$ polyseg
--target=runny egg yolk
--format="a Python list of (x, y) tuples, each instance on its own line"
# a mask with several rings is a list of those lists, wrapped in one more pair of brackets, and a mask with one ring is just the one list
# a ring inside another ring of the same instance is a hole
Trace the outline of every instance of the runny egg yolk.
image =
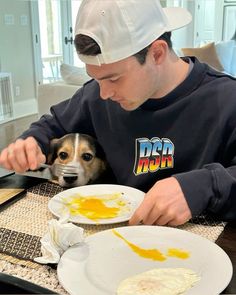
[[(66, 206), (68, 209), (71, 215), (76, 216), (76, 215), (80, 214), (92, 220), (98, 221), (96, 220), (103, 219), (114, 218), (118, 216), (121, 210), (121, 207), (123, 207), (127, 204), (119, 198), (122, 196), (119, 194), (114, 194), (109, 198), (110, 197), (102, 198), (97, 198), (92, 196), (90, 197), (83, 197), (81, 196), (72, 198), (72, 199), (66, 201)], [(111, 201), (113, 206), (107, 206), (107, 202), (108, 204), (110, 200)]]
[(135, 253), (144, 258), (160, 261), (164, 261), (167, 259), (167, 255), (169, 257), (173, 257), (181, 259), (185, 259), (189, 258), (190, 255), (189, 252), (185, 251), (175, 248), (169, 248), (166, 255), (165, 255), (160, 251), (157, 249), (144, 249), (130, 242), (126, 239), (119, 233), (115, 230), (113, 228), (112, 232), (126, 243)]
[(119, 211), (119, 208), (113, 207), (109, 207), (105, 205), (103, 200), (95, 199), (90, 198), (92, 199), (79, 199), (77, 203), (79, 205), (78, 209), (78, 213), (76, 209), (73, 213), (73, 208), (71, 213), (74, 214), (80, 213), (82, 215), (90, 219), (95, 220), (101, 219), (104, 218), (113, 218), (117, 216)]
[(166, 260), (166, 258), (159, 250), (155, 249), (144, 249), (133, 244), (127, 240), (115, 230), (112, 230), (114, 234), (120, 238), (136, 253), (140, 256), (145, 258), (155, 260), (162, 261)]
[(180, 250), (180, 249), (173, 248), (169, 248), (167, 254), (167, 256), (172, 257), (180, 258), (181, 259), (186, 259), (190, 257), (188, 256), (190, 256), (188, 252)]

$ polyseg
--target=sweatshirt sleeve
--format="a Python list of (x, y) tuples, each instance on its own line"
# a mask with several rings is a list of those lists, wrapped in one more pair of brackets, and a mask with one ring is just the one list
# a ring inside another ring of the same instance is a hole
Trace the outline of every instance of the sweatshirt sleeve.
[(86, 100), (88, 95), (84, 92), (84, 87), (76, 92), (72, 98), (64, 101), (58, 104), (51, 107), (50, 109), (51, 115), (44, 115), (37, 121), (31, 124), (28, 130), (25, 131), (20, 137), (20, 138), (24, 139), (30, 136), (34, 137), (37, 141), (43, 152), (47, 157), (49, 150), (50, 140), (54, 138), (59, 138), (63, 136), (68, 133), (74, 133), (79, 132), (94, 135), (93, 127), (91, 121), (87, 119), (89, 115), (88, 111), (88, 107), (86, 105)]
[(217, 218), (224, 220), (229, 220), (236, 219), (236, 127), (235, 104), (235, 95), (231, 95), (232, 101), (220, 106), (222, 111), (217, 122), (221, 128), (218, 127), (218, 134), (220, 135), (221, 145), (218, 151), (218, 155), (213, 162), (206, 163), (198, 169), (177, 173), (174, 176), (179, 182), (193, 216), (194, 217), (202, 213), (212, 214)]
[(180, 184), (184, 194), (193, 216), (194, 217), (205, 211), (225, 220), (231, 220), (236, 218), (236, 165), (226, 168), (224, 168), (221, 164), (217, 163), (210, 164), (204, 165), (202, 169), (200, 169), (174, 175), (174, 177), (178, 180)]

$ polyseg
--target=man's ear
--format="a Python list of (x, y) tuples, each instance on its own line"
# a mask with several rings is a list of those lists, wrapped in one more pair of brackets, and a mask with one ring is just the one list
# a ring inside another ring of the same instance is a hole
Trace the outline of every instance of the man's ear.
[(57, 157), (57, 153), (59, 145), (59, 139), (54, 139), (50, 141), (50, 144), (49, 153), (47, 157), (47, 164), (53, 164), (53, 163)]
[(154, 61), (157, 65), (161, 64), (164, 60), (167, 54), (168, 50), (168, 44), (163, 40), (157, 40), (153, 42), (149, 50), (150, 54)]

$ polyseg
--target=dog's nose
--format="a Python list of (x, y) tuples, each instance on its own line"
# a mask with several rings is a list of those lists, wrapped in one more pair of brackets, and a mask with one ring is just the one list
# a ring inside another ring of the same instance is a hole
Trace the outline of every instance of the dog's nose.
[(65, 182), (70, 184), (77, 180), (79, 178), (77, 176), (74, 176), (70, 177), (63, 177), (63, 178)]

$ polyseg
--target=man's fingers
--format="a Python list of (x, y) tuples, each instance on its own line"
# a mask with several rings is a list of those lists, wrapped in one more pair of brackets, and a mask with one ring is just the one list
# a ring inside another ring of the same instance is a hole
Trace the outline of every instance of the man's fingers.
[(148, 225), (150, 225), (154, 224), (157, 219), (160, 218), (161, 214), (161, 211), (157, 208), (156, 204), (155, 204), (150, 212), (146, 216), (143, 220), (143, 224)]
[[(18, 172), (24, 172), (24, 171), (29, 169), (29, 166), (25, 149), (24, 145), (24, 141), (20, 139), (16, 141), (14, 145), (14, 164), (14, 170)], [(9, 148), (10, 150), (10, 145)]]
[(1, 152), (0, 157), (0, 164), (5, 167), (5, 168), (10, 170), (14, 170), (17, 172), (23, 172), (29, 169), (33, 170), (37, 169), (39, 165), (41, 162), (45, 162), (46, 159), (41, 150), (37, 142), (33, 137), (30, 137), (26, 139), (25, 140), (21, 139), (16, 140), (16, 142), (11, 144)]
[(129, 221), (129, 225), (136, 225), (142, 222), (142, 218), (137, 211), (137, 209), (132, 216)]
[(136, 225), (140, 223), (143, 223), (143, 220), (145, 220), (153, 206), (153, 201), (151, 197), (146, 194), (144, 199), (140, 206), (137, 208), (133, 215), (130, 219), (129, 221), (129, 225)]
[(190, 220), (191, 216), (192, 215), (187, 215), (189, 216), (179, 216), (175, 218), (174, 219), (169, 221), (168, 224), (168, 225), (172, 226), (176, 226), (186, 223)]
[(0, 155), (0, 165), (4, 166), (5, 168), (9, 170), (13, 170), (13, 168), (11, 164), (8, 160), (8, 149), (6, 148), (4, 149), (3, 149)]
[(46, 161), (46, 158), (44, 154), (42, 154), (41, 150), (39, 147), (40, 152), (38, 152), (37, 156), (37, 160), (38, 164), (43, 163), (47, 162)]
[(33, 170), (37, 169), (38, 166), (41, 160), (44, 160), (41, 150), (38, 145), (36, 141), (33, 137), (30, 137), (26, 139), (25, 144), (25, 149), (27, 157), (27, 162), (29, 166), (30, 169)]
[(24, 169), (20, 163), (18, 162), (19, 152), (16, 148), (16, 145), (13, 143), (9, 145), (6, 150), (7, 150), (6, 156), (4, 160), (4, 164), (5, 168), (9, 169), (10, 167), (10, 170), (15, 170), (17, 172), (23, 172), (24, 170)]
[(162, 215), (157, 219), (155, 220), (154, 224), (157, 225), (162, 226), (166, 225), (170, 225), (170, 222), (172, 222), (172, 218), (171, 220), (170, 217), (167, 215)]

